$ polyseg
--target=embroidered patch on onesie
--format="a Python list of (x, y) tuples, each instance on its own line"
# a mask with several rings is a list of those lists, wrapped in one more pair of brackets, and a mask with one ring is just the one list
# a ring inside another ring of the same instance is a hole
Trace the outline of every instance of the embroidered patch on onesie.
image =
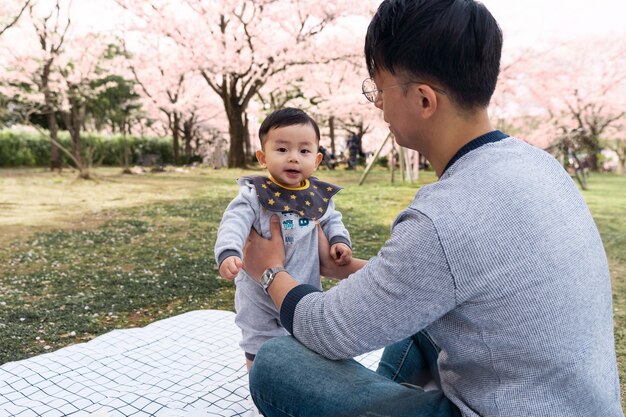
[[(288, 212), (295, 213), (305, 220), (317, 220), (321, 218), (327, 210), (331, 198), (342, 188), (332, 184), (321, 181), (314, 177), (310, 177), (302, 187), (291, 189), (285, 188), (277, 184), (267, 177), (263, 176), (250, 176), (240, 178), (240, 180), (248, 180), (254, 185), (260, 204), (269, 211), (281, 213)], [(299, 226), (304, 225), (300, 222)]]

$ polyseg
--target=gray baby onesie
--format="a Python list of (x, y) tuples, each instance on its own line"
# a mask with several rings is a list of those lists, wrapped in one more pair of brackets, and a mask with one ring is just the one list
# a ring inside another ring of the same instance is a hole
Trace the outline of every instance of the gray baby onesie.
[[(351, 247), (349, 234), (342, 222), (342, 214), (335, 209), (332, 197), (340, 188), (312, 177), (301, 187), (294, 189), (283, 188), (266, 177), (242, 177), (237, 182), (241, 187), (238, 195), (228, 206), (221, 221), (215, 245), (215, 256), (218, 266), (228, 257), (233, 255), (242, 258), (243, 247), (252, 227), (264, 238), (270, 238), (270, 217), (276, 214), (280, 217), (285, 253), (285, 268), (299, 282), (309, 284), (321, 289), (316, 223), (320, 224), (331, 245), (337, 243), (343, 243)], [(236, 323), (242, 330), (242, 338), (240, 345), (245, 352), (255, 355), (262, 343), (271, 338), (288, 334), (281, 325), (278, 312), (269, 296), (263, 291), (262, 287), (242, 270), (235, 279), (236, 289), (235, 295)]]

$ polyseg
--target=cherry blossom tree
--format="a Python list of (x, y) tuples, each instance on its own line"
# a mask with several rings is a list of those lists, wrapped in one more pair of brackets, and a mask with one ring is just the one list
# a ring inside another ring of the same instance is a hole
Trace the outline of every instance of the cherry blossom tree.
[(336, 58), (335, 47), (329, 44), (324, 44), (320, 35), (340, 17), (363, 9), (363, 2), (336, 0), (322, 3), (310, 0), (303, 0), (298, 2), (267, 0), (241, 0), (237, 1), (219, 0), (191, 0), (173, 1), (165, 0), (141, 2), (126, 0), (117, 0), (121, 5), (149, 24), (154, 34), (164, 34), (175, 41), (178, 46), (183, 49), (187, 60), (194, 63), (208, 86), (221, 100), (228, 121), (230, 140), (229, 167), (240, 167), (246, 164), (245, 146), (249, 141), (248, 126), (249, 122), (248, 107), (262, 87), (271, 79), (291, 67), (320, 62), (329, 62)]
[(497, 85), (489, 105), (489, 112), (492, 122), (496, 128), (510, 134), (519, 135), (522, 139), (530, 142), (539, 147), (544, 148), (551, 141), (539, 135), (536, 129), (540, 124), (534, 121), (535, 117), (538, 122), (545, 114), (545, 108), (537, 104), (530, 91), (530, 86), (533, 82), (526, 73), (526, 68), (534, 65), (544, 59), (545, 52), (526, 48), (513, 50), (506, 48), (506, 42), (503, 51)]
[[(9, 88), (4, 90), (4, 94), (24, 103), (24, 121), (27, 122), (32, 114), (41, 113), (46, 114), (51, 142), (51, 169), (61, 169), (60, 152), (64, 152), (71, 160), (83, 178), (89, 178), (90, 159), (84, 160), (81, 139), (81, 132), (86, 125), (87, 103), (108, 87), (108, 83), (100, 83), (98, 87), (95, 82), (107, 74), (114, 59), (105, 59), (112, 40), (102, 35), (90, 34), (77, 34), (71, 32), (71, 21), (72, 1), (58, 0), (53, 2), (32, 4), (29, 8), (28, 18), (21, 22), (20, 44), (8, 45), (12, 48), (4, 77)], [(65, 128), (69, 131), (72, 144), (71, 150), (63, 148), (58, 141), (58, 131), (57, 116), (60, 116)]]
[(607, 137), (604, 141), (604, 145), (609, 149), (613, 151), (618, 159), (616, 167), (616, 174), (624, 174), (626, 169), (626, 121), (623, 115), (614, 125)]
[(345, 136), (350, 137), (354, 136), (368, 148), (372, 147), (373, 143), (384, 139), (386, 134), (376, 136), (370, 141), (365, 141), (365, 135), (377, 128), (387, 130), (380, 111), (361, 94), (363, 80), (369, 76), (360, 56), (355, 56), (354, 58), (329, 65), (317, 65), (313, 67), (317, 78), (308, 83), (307, 93), (312, 104), (310, 111), (328, 128), (328, 134), (332, 153), (336, 154), (339, 147), (337, 143), (338, 133), (343, 132)]
[(115, 61), (121, 57), (108, 54), (110, 44), (105, 37), (97, 34), (89, 34), (84, 36), (69, 38), (64, 52), (58, 57), (57, 70), (62, 80), (55, 92), (57, 96), (57, 110), (60, 114), (70, 135), (72, 143), (72, 158), (82, 178), (89, 178), (91, 159), (83, 160), (83, 147), (81, 143), (81, 132), (86, 123), (88, 102), (96, 98), (100, 92), (107, 88), (108, 84), (101, 84), (96, 88), (96, 81), (103, 77), (118, 65)]
[[(182, 140), (187, 161), (191, 156), (193, 147), (198, 149), (202, 138), (219, 125), (219, 105), (205, 87), (205, 83), (196, 69), (186, 58), (185, 50), (174, 43), (171, 39), (156, 36), (141, 38), (140, 44), (131, 48), (137, 52), (128, 52), (128, 67), (138, 86), (138, 94), (142, 95), (144, 108), (152, 119), (158, 121), (163, 128), (164, 133), (171, 135), (173, 139), (173, 151), (175, 162), (179, 162), (181, 144)], [(127, 45), (125, 50), (131, 49)]]
[(564, 44), (551, 48), (550, 53), (527, 71), (532, 99), (544, 108), (544, 113), (552, 129), (553, 140), (568, 138), (581, 154), (585, 154), (590, 168), (594, 170), (598, 169), (598, 156), (604, 143), (618, 143), (624, 140), (623, 125), (626, 114), (626, 74), (623, 70), (626, 64), (626, 41), (622, 38), (611, 39), (603, 38)]
[(55, 82), (53, 68), (65, 40), (70, 24), (70, 19), (67, 9), (71, 6), (71, 2), (64, 7), (62, 0), (57, 0), (53, 7), (48, 10), (37, 8), (31, 5), (29, 9), (32, 24), (35, 29), (40, 47), (39, 61), (40, 66), (39, 70), (33, 72), (35, 84), (43, 95), (43, 102), (48, 121), (51, 143), (51, 170), (61, 169), (58, 139), (58, 128), (56, 118), (57, 99), (52, 86)]
[(326, 62), (310, 64), (306, 66), (291, 66), (282, 73), (268, 81), (258, 94), (267, 111), (286, 105), (301, 107), (313, 115), (323, 129), (321, 134), (328, 137), (330, 152), (336, 155), (339, 151), (338, 140), (341, 135), (355, 136), (361, 139), (368, 133), (376, 129), (384, 132), (378, 132), (365, 147), (372, 148), (375, 142), (379, 142), (387, 135), (386, 128), (381, 116), (381, 112), (365, 99), (361, 92), (361, 85), (364, 79), (369, 77), (363, 57), (363, 42), (370, 15), (375, 12), (372, 6), (367, 13), (340, 17), (322, 36), (322, 44), (333, 45), (335, 58)]

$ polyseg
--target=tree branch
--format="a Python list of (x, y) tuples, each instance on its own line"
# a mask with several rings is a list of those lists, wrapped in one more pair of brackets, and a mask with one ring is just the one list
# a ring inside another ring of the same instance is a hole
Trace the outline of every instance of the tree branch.
[(17, 23), (23, 13), (29, 5), (30, 4), (32, 0), (27, 0), (17, 15), (8, 23), (2, 28), (0, 30), (0, 36), (6, 31)]

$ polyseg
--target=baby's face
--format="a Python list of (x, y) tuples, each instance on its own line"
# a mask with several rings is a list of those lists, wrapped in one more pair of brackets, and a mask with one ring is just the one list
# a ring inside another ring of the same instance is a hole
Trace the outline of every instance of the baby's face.
[(309, 178), (321, 161), (322, 156), (318, 151), (318, 143), (314, 128), (308, 124), (299, 124), (271, 129), (265, 139), (263, 150), (257, 151), (257, 158), (262, 166), (267, 168), (272, 178), (285, 187), (298, 188), (304, 180)]

